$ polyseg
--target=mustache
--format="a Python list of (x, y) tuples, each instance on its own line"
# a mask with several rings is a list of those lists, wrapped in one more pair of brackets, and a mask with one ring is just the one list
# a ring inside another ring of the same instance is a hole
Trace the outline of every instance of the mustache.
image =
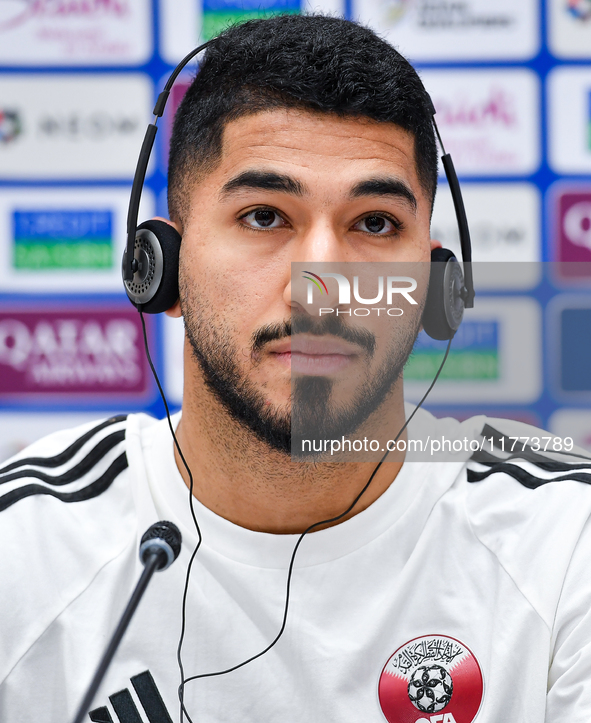
[(287, 338), (293, 335), (305, 333), (318, 336), (324, 336), (329, 335), (341, 338), (348, 342), (359, 346), (366, 351), (369, 356), (373, 356), (376, 346), (376, 336), (367, 329), (360, 327), (353, 327), (349, 325), (339, 316), (327, 315), (318, 319), (307, 314), (293, 314), (291, 320), (267, 325), (257, 330), (252, 336), (251, 349), (253, 353), (259, 352), (267, 343)]

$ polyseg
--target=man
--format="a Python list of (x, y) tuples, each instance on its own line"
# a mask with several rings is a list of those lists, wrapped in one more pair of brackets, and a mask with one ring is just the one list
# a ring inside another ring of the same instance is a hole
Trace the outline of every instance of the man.
[[(182, 417), (173, 420), (184, 463), (165, 423), (138, 414), (54, 435), (32, 446), (0, 471), (6, 492), (0, 501), (5, 553), (2, 557), (0, 707), (1, 721), (66, 721), (72, 717), (141, 568), (136, 555), (141, 534), (156, 519), (172, 519), (183, 532), (180, 560), (153, 581), (94, 702), (90, 721), (179, 721), (177, 647), (182, 629), (185, 718), (197, 721), (376, 721), (429, 723), (588, 721), (591, 715), (591, 634), (589, 554), (590, 464), (581, 459), (526, 450), (516, 460), (483, 454), (469, 462), (470, 450), (450, 461), (411, 463), (398, 453), (376, 469), (375, 462), (332, 463), (290, 458), (292, 379), (323, 386), (331, 428), (356, 433), (355, 405), (373, 399), (362, 419), (382, 440), (395, 437), (406, 421), (400, 373), (419, 328), (424, 287), (402, 325), (365, 333), (352, 319), (310, 321), (302, 286), (292, 290), (291, 265), (366, 263), (427, 265), (430, 258), (429, 222), (437, 178), (436, 151), (428, 100), (416, 73), (395, 51), (365, 28), (333, 18), (286, 16), (233, 27), (213, 44), (177, 115), (171, 146), (169, 184), (170, 219), (181, 234), (179, 302), (168, 312), (186, 321), (185, 387)], [(476, 418), (463, 423), (440, 422), (420, 410), (407, 435), (428, 431), (471, 441), (533, 432), (524, 425)], [(337, 405), (332, 394), (344, 369), (352, 385)], [(300, 542), (291, 575), (290, 564), (301, 532), (324, 520)], [(190, 560), (199, 540), (203, 539), (190, 567), (183, 620), (181, 607)], [(291, 323), (299, 323), (300, 340), (291, 347)]]

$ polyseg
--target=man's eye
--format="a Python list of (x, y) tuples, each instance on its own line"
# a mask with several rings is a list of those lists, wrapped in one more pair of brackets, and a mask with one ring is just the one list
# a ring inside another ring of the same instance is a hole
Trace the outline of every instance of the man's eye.
[(376, 235), (386, 235), (398, 232), (401, 230), (401, 225), (386, 217), (381, 215), (374, 214), (374, 215), (367, 216), (356, 223), (353, 227), (356, 230)]
[(246, 225), (256, 229), (278, 228), (286, 225), (284, 219), (276, 212), (270, 209), (257, 209), (246, 214), (239, 219)]

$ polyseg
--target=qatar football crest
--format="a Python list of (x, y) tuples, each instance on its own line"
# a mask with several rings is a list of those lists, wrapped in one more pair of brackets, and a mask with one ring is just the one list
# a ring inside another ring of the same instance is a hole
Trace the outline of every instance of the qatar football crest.
[(411, 640), (396, 650), (384, 666), (379, 680), (378, 693), (381, 709), (388, 723), (473, 723), (483, 698), (483, 679), (480, 667), (473, 653), (462, 643), (454, 638), (438, 635), (429, 635)]

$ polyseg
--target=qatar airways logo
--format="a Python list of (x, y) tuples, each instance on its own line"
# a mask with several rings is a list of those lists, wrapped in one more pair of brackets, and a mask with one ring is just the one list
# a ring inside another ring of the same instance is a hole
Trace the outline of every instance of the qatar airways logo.
[[(338, 303), (336, 307), (319, 307), (319, 316), (331, 314), (354, 316), (386, 315), (391, 316), (400, 316), (404, 315), (404, 309), (392, 306), (401, 297), (410, 304), (416, 306), (418, 302), (410, 295), (417, 289), (417, 281), (411, 277), (403, 276), (378, 276), (377, 281), (377, 294), (372, 298), (366, 298), (361, 295), (359, 276), (353, 276), (353, 297), (355, 301), (364, 306), (353, 308), (341, 308), (351, 305), (351, 284), (347, 277), (338, 273), (324, 273), (318, 274), (304, 270), (301, 275), (308, 281), (306, 303), (310, 305), (314, 303), (314, 295), (329, 296), (329, 291), (325, 279), (334, 279), (338, 287)], [(386, 306), (373, 306), (384, 302)]]
[(59, 395), (63, 398), (73, 395), (89, 395), (122, 394), (143, 395), (148, 389), (150, 383), (142, 349), (142, 331), (137, 319), (137, 312), (123, 308), (79, 309), (72, 311), (65, 309), (48, 309), (40, 306), (0, 311), (0, 396)]
[(9, 30), (18, 27), (35, 18), (94, 18), (107, 16), (119, 18), (126, 16), (129, 12), (128, 0), (14, 0), (3, 3), (4, 7), (0, 8), (0, 31)]

